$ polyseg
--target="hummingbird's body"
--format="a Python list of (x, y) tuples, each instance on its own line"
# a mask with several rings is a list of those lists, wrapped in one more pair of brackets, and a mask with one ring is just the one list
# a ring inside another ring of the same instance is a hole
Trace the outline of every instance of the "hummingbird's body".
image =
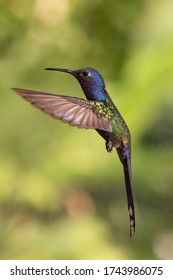
[(84, 68), (77, 70), (72, 70), (57, 68), (46, 68), (46, 70), (52, 70), (65, 72), (74, 76), (79, 82), (83, 90), (87, 100), (68, 96), (57, 95), (21, 89), (12, 89), (17, 93), (36, 107), (55, 118), (81, 128), (95, 129), (104, 139), (106, 143), (106, 148), (108, 152), (112, 151), (113, 147), (116, 148), (118, 155), (123, 166), (125, 179), (127, 196), (130, 225), (130, 237), (135, 231), (135, 215), (132, 191), (131, 172), (131, 138), (129, 130), (124, 120), (111, 99), (106, 90), (104, 81), (102, 77), (95, 69), (89, 68)]

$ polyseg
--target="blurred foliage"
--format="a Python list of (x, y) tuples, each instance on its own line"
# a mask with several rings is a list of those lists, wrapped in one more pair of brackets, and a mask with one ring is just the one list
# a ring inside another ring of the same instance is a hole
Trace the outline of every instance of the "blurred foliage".
[[(173, 259), (173, 251), (169, 249), (173, 244), (173, 222), (172, 218), (173, 208), (173, 174), (172, 167), (173, 149), (172, 145), (173, 137), (172, 131), (173, 117), (173, 19), (172, 15), (173, 5), (172, 0), (156, 0), (150, 1), (138, 0), (132, 1), (106, 0), (85, 1), (75, 0), (71, 1), (39, 0), (22, 1), (18, 0), (0, 0), (0, 110), (1, 114), (0, 125), (1, 134), (0, 139), (1, 158), (0, 165), (0, 259)], [(130, 240), (125, 190), (122, 168), (115, 152), (111, 155), (105, 152), (104, 142), (94, 131), (82, 130), (71, 127), (54, 120), (34, 109), (11, 91), (9, 87), (18, 87), (45, 91), (74, 96), (83, 97), (80, 87), (74, 79), (63, 73), (55, 73), (43, 71), (44, 67), (61, 67), (75, 69), (87, 66), (95, 68), (102, 73), (105, 79), (108, 91), (126, 120), (131, 130), (133, 142), (133, 177), (136, 208), (137, 230), (135, 238)]]

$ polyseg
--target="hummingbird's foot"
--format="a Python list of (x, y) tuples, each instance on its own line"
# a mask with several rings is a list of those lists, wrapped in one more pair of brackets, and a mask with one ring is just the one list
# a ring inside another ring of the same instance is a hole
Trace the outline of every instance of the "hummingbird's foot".
[(111, 141), (109, 139), (107, 142), (106, 140), (105, 146), (106, 144), (106, 149), (109, 153), (110, 152), (113, 150), (113, 145)]

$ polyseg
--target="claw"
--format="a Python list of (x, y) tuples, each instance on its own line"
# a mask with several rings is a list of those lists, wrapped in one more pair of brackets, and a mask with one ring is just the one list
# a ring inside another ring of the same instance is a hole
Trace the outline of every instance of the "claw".
[(112, 142), (109, 140), (107, 142), (106, 140), (105, 146), (106, 144), (106, 149), (108, 152), (112, 152), (113, 146)]

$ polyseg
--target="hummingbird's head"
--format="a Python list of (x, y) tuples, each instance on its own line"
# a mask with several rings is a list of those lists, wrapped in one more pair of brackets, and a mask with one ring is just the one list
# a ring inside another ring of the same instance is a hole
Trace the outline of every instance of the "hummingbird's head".
[(97, 100), (97, 101), (106, 99), (107, 95), (105, 91), (105, 84), (103, 78), (100, 74), (99, 72), (92, 68), (83, 68), (76, 70), (72, 70), (60, 68), (47, 68), (44, 70), (51, 70), (64, 72), (68, 73), (72, 75), (77, 79), (81, 86), (87, 98), (87, 99), (92, 100)]

